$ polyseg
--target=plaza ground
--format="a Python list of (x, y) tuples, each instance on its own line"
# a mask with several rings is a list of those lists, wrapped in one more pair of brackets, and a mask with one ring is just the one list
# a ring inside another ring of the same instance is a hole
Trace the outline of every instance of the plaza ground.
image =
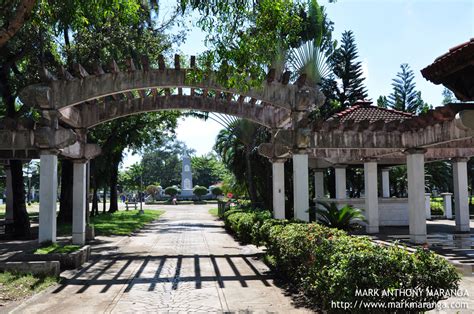
[(166, 213), (157, 221), (147, 226), (139, 233), (131, 237), (97, 237), (98, 245), (93, 247), (93, 261), (81, 270), (62, 273), (67, 279), (60, 285), (37, 296), (12, 311), (16, 313), (36, 313), (43, 312), (81, 313), (166, 311), (207, 312), (237, 311), (308, 312), (308, 309), (297, 308), (290, 297), (285, 295), (285, 291), (275, 285), (266, 265), (256, 257), (262, 252), (252, 245), (242, 246), (226, 233), (222, 223), (208, 213), (212, 205), (183, 205), (166, 208)]
[[(239, 245), (223, 228), (223, 224), (208, 212), (216, 205), (183, 205), (173, 206), (147, 205), (146, 208), (167, 211), (159, 219), (132, 236), (98, 236), (93, 245), (93, 258), (83, 269), (63, 272), (61, 284), (43, 292), (20, 305), (14, 304), (7, 308), (0, 308), (0, 312), (31, 313), (60, 311), (70, 313), (148, 311), (220, 312), (224, 311), (295, 312), (311, 312), (308, 308), (301, 307), (298, 298), (293, 298), (277, 285), (267, 266), (258, 258), (262, 251), (252, 245)], [(446, 307), (459, 305), (468, 307), (469, 311), (460, 310), (467, 313), (474, 308), (474, 277), (465, 276), (460, 287), (468, 291), (469, 297), (453, 298), (442, 302)], [(435, 243), (443, 235), (432, 232), (443, 231), (451, 232), (455, 225), (452, 221), (429, 221), (429, 238)], [(473, 257), (472, 234), (465, 237), (471, 242), (462, 242), (464, 251), (452, 248), (453, 252)], [(21, 245), (36, 245), (36, 240), (26, 241), (14, 241), (8, 246), (2, 243), (0, 247), (14, 251), (23, 249)], [(386, 236), (385, 241), (399, 240), (408, 237), (404, 228), (398, 228)], [(454, 314), (455, 309), (441, 311)], [(8, 255), (2, 250), (2, 257)], [(447, 241), (445, 247), (450, 248)]]

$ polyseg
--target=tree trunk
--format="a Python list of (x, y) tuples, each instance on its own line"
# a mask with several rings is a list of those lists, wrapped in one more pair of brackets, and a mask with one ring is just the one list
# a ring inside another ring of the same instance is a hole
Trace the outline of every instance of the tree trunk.
[[(13, 211), (13, 221), (14, 234), (17, 236), (30, 236), (30, 223), (28, 214), (26, 209), (25, 198), (24, 184), (22, 164), (21, 160), (10, 160), (12, 181)], [(6, 108), (6, 116), (12, 118), (16, 118), (15, 99), (13, 92), (9, 83), (9, 75), (10, 67), (0, 67), (0, 84), (1, 96)]]
[(60, 203), (60, 207), (58, 215), (58, 221), (69, 224), (72, 223), (73, 201), (73, 163), (69, 160), (65, 159), (61, 161), (61, 180)]
[(110, 201), (109, 212), (113, 213), (114, 212), (118, 211), (118, 193), (117, 189), (118, 179), (118, 168), (120, 163), (121, 155), (116, 154), (112, 158), (112, 166), (110, 180)]
[(25, 194), (23, 181), (23, 177), (22, 162), (19, 160), (10, 160), (11, 173), (12, 177), (13, 210), (13, 221), (14, 235), (21, 237), (25, 236), (26, 237), (30, 235), (30, 225), (29, 216), (26, 209), (25, 200)]

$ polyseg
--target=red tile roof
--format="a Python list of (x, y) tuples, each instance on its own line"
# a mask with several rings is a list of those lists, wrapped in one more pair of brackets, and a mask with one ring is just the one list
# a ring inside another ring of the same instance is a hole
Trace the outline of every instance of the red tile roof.
[(466, 42), (456, 46), (452, 48), (446, 53), (435, 59), (433, 63), (421, 70), (422, 76), (436, 84), (444, 83), (443, 80), (446, 75), (450, 74), (453, 70), (458, 70), (459, 66), (464, 65), (468, 65), (474, 58), (474, 38), (472, 38)]
[(390, 122), (396, 120), (404, 120), (409, 119), (415, 115), (405, 112), (395, 110), (391, 109), (383, 108), (371, 105), (371, 102), (365, 101), (358, 101), (352, 106), (334, 115), (329, 119), (338, 119), (342, 123), (348, 120), (352, 120), (357, 123), (361, 121), (368, 120), (372, 123), (376, 121), (383, 120), (386, 122)]

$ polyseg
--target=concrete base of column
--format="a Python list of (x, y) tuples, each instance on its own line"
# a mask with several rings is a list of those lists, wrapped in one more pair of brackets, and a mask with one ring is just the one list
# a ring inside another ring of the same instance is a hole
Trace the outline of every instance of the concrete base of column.
[(41, 154), (40, 159), (40, 193), (39, 216), (39, 232), (38, 239), (39, 243), (48, 242), (56, 242), (56, 222), (57, 200), (57, 156), (53, 154)]
[(73, 215), (72, 238), (72, 243), (78, 245), (84, 245), (86, 237), (86, 169), (86, 163), (75, 162), (73, 166)]
[(293, 154), (293, 171), (294, 199), (294, 217), (301, 220), (305, 221), (309, 221), (309, 184), (308, 155), (304, 154)]
[(272, 162), (272, 172), (273, 194), (273, 215), (275, 219), (285, 219), (285, 199), (284, 176), (284, 161), (279, 161), (277, 162)]

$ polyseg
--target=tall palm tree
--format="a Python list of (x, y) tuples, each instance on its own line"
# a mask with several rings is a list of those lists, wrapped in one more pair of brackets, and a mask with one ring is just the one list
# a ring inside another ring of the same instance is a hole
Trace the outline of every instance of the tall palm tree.
[(215, 147), (216, 150), (230, 170), (236, 175), (237, 179), (244, 179), (246, 183), (250, 199), (254, 205), (257, 201), (257, 192), (254, 180), (252, 161), (252, 153), (256, 151), (259, 127), (258, 125), (250, 121), (242, 119), (238, 119), (228, 124), (226, 128), (220, 131), (217, 137)]

